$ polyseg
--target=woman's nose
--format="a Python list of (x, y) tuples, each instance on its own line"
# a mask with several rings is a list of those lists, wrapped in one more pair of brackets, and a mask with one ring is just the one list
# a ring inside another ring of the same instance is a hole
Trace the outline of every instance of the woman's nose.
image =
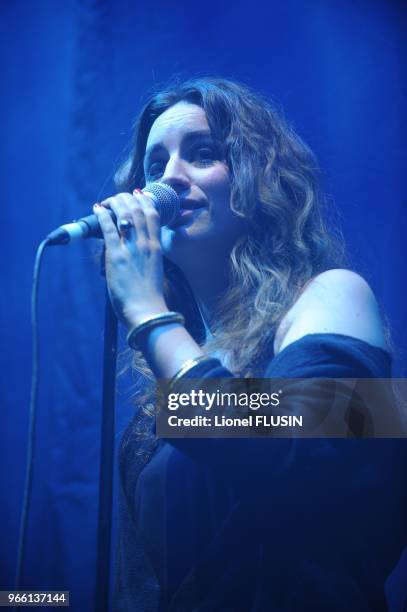
[(168, 160), (163, 176), (161, 178), (161, 182), (165, 183), (172, 187), (179, 193), (184, 190), (189, 188), (190, 184), (190, 180), (188, 174), (184, 161), (177, 156)]

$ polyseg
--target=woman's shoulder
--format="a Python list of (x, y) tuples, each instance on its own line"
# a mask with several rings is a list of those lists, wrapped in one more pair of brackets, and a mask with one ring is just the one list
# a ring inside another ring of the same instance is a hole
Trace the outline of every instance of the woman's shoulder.
[(292, 343), (309, 334), (333, 333), (353, 337), (383, 349), (387, 348), (382, 320), (377, 302), (373, 292), (366, 280), (358, 274), (348, 269), (330, 269), (319, 274), (306, 283), (299, 296), (280, 322), (275, 335), (274, 348), (275, 355)]

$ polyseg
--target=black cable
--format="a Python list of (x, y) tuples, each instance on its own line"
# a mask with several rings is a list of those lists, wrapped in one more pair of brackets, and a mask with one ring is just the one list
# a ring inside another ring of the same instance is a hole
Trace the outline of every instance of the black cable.
[(26, 466), (22, 510), (21, 514), (18, 545), (15, 584), (15, 591), (20, 590), (20, 585), (24, 559), (24, 550), (26, 537), (29, 505), (30, 501), (33, 475), (34, 449), (38, 394), (39, 351), (38, 326), (38, 296), (39, 274), (43, 252), (48, 243), (48, 239), (44, 239), (37, 249), (33, 274), (31, 301), (32, 348), (32, 369), (29, 414), (29, 421)]

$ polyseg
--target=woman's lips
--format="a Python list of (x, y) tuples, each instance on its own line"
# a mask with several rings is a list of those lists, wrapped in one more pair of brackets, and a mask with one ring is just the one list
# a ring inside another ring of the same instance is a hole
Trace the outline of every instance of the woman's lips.
[(180, 210), (174, 221), (167, 225), (171, 229), (183, 225), (189, 221), (194, 215), (196, 211), (201, 210), (206, 207), (204, 205), (186, 202), (181, 204)]

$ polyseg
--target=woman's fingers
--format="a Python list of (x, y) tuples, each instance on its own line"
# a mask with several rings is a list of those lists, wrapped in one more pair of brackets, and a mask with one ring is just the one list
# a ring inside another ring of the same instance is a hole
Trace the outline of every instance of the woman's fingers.
[(101, 228), (106, 245), (108, 248), (120, 246), (120, 242), (118, 234), (117, 229), (112, 218), (107, 209), (107, 208), (98, 203), (96, 203), (93, 208), (94, 212), (98, 219), (99, 224)]
[(147, 230), (151, 243), (156, 247), (160, 246), (160, 216), (152, 201), (150, 197), (141, 194), (141, 200), (143, 207), (146, 222)]
[[(161, 250), (160, 231), (160, 217), (150, 197), (144, 194), (139, 190), (135, 190), (132, 194), (124, 193), (108, 198), (102, 202), (98, 213), (102, 230), (108, 249), (120, 245), (125, 246), (130, 252), (147, 254), (151, 251), (157, 252)], [(114, 213), (115, 223), (107, 212), (108, 208)]]
[(156, 241), (159, 240), (159, 223), (155, 223), (154, 218), (158, 216), (152, 203), (150, 198), (146, 196), (140, 191), (135, 191), (133, 194), (123, 193), (111, 198), (106, 199), (102, 203), (103, 206), (109, 208), (114, 212), (117, 222), (117, 230), (122, 237), (128, 241), (133, 238), (137, 244), (138, 248), (144, 249), (150, 240)]
[(131, 230), (134, 229), (134, 224), (131, 209), (130, 211), (128, 199), (131, 198), (130, 194), (123, 193), (110, 198), (108, 198), (101, 203), (104, 208), (109, 208), (114, 213), (115, 217), (117, 231), (120, 237), (128, 239), (135, 236)]

